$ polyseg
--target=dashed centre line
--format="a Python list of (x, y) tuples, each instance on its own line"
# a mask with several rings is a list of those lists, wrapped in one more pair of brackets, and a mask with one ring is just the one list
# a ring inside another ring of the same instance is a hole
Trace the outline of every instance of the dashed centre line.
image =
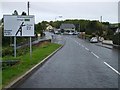
[[(90, 51), (88, 48), (83, 45), (82, 45), (78, 42), (75, 40), (75, 42), (84, 48), (88, 51)], [(101, 58), (99, 56), (92, 52), (90, 53), (92, 54), (97, 58)]]
[[(88, 48), (76, 41), (75, 42), (84, 48), (88, 51), (90, 51), (90, 53), (94, 55), (96, 58), (101, 58), (93, 52), (91, 52)], [(119, 72), (111, 66), (106, 62), (103, 63), (107, 66), (119, 75), (120, 75), (120, 72)]]
[(84, 47), (83, 44), (82, 47)]
[(95, 54), (96, 53), (91, 52), (96, 58), (98, 58), (100, 57)]
[(89, 49), (85, 47), (86, 50), (89, 51)]
[(107, 63), (105, 62), (103, 63), (106, 65), (115, 72), (119, 75), (120, 75), (120, 73), (115, 69)]

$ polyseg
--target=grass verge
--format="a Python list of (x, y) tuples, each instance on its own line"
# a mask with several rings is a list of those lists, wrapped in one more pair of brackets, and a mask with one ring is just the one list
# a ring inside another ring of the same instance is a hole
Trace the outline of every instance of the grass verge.
[[(40, 46), (34, 46), (33, 49), (32, 56), (32, 60), (30, 57), (29, 52), (28, 52), (25, 54), (21, 56), (18, 56), (16, 59), (19, 59), (20, 61), (20, 63), (11, 67), (9, 67), (3, 70), (2, 73), (2, 83), (3, 87), (4, 87), (14, 80), (18, 77), (20, 76), (28, 70), (38, 63), (53, 52), (54, 51), (61, 46), (61, 45), (50, 43)], [(2, 58), (6, 60), (8, 58), (9, 60), (9, 57), (4, 57), (6, 58)], [(10, 57), (11, 58), (12, 60), (12, 57)], [(14, 60), (15, 58), (14, 58), (13, 56)]]

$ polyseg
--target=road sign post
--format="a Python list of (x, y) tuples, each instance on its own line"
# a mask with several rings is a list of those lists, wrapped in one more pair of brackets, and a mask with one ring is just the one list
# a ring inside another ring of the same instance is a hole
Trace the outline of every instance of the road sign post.
[(34, 26), (35, 20), (34, 15), (25, 16), (17, 15), (4, 15), (4, 36), (9, 37), (14, 37), (14, 57), (16, 57), (16, 38), (19, 37), (30, 37), (30, 59), (32, 56), (32, 45), (31, 40), (32, 42), (31, 37), (34, 37)]
[(30, 60), (32, 57), (32, 39), (31, 41), (32, 38), (30, 36)]

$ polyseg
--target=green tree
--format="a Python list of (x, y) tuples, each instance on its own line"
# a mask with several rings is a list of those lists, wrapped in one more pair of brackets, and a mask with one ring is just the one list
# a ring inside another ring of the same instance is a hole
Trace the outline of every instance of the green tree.
[(2, 24), (4, 21), (3, 17), (0, 21), (1, 21)]
[(119, 45), (120, 45), (120, 33), (118, 33), (114, 35), (113, 39), (113, 43)]
[(50, 24), (46, 21), (42, 21), (41, 24), (41, 26), (42, 30), (46, 30), (47, 24)]
[(41, 23), (37, 23), (39, 24), (35, 24), (35, 32), (38, 33), (42, 32), (42, 28)]
[(23, 11), (21, 15), (27, 15), (26, 12)]
[(14, 10), (14, 13), (11, 15), (18, 15), (18, 14), (17, 10)]

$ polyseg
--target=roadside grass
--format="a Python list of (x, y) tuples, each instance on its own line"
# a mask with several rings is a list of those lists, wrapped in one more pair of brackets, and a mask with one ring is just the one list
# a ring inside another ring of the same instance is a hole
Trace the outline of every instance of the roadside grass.
[(85, 37), (89, 39), (92, 38), (92, 35), (85, 34)]
[(2, 69), (0, 69), (0, 90), (2, 89)]
[(12, 59), (13, 61), (13, 59), (20, 60), (20, 64), (19, 62), (18, 64), (11, 67), (8, 67), (2, 70), (2, 83), (3, 87), (4, 87), (14, 80), (18, 77), (20, 76), (28, 70), (38, 63), (53, 52), (54, 51), (62, 45), (51, 43), (46, 43), (48, 44), (44, 44), (41, 46), (35, 46), (33, 47), (32, 58), (30, 58), (30, 55), (28, 51), (26, 54), (16, 57), (18, 58), (11, 57), (13, 56), (3, 57), (4, 60), (10, 59), (8, 60)]

